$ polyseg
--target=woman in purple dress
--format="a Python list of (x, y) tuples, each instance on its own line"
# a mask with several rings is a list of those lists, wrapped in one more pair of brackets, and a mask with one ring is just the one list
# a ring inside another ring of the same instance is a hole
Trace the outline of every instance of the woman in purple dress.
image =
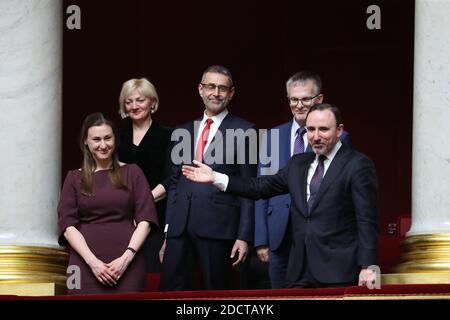
[(117, 293), (143, 291), (145, 287), (145, 278), (146, 274), (144, 256), (139, 250), (150, 232), (151, 224), (159, 225), (153, 198), (147, 181), (139, 166), (132, 164), (126, 165), (119, 162), (116, 150), (118, 136), (111, 122), (105, 119), (100, 112), (87, 116), (83, 124), (80, 143), (83, 154), (82, 168), (69, 171), (64, 182), (58, 207), (59, 241), (61, 245), (69, 245), (70, 252), (69, 265), (80, 271), (80, 285), (69, 289), (69, 294), (102, 293)]

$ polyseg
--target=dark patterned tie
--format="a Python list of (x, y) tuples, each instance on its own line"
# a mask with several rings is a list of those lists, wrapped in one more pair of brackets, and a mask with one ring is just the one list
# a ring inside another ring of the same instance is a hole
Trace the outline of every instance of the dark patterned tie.
[(296, 138), (294, 144), (294, 148), (293, 155), (304, 153), (305, 148), (304, 143), (303, 137), (306, 131), (306, 129), (304, 128), (298, 128), (296, 132)]
[(308, 212), (310, 212), (315, 199), (317, 193), (320, 187), (324, 174), (324, 160), (327, 160), (326, 156), (322, 155), (320, 155), (318, 159), (318, 163), (315, 171), (309, 185), (310, 189), (310, 195), (309, 199), (307, 203), (308, 207)]

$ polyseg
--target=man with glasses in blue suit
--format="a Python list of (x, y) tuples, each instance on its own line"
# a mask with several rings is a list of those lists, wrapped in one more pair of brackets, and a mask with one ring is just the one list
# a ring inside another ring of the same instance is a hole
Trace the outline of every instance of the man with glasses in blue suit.
[[(287, 99), (294, 118), (290, 121), (275, 127), (268, 131), (262, 142), (262, 154), (266, 154), (269, 159), (278, 158), (278, 166), (273, 167), (273, 163), (263, 164), (261, 160), (258, 167), (258, 176), (273, 174), (286, 165), (291, 157), (296, 154), (313, 151), (308, 143), (306, 132), (306, 116), (312, 105), (322, 103), (324, 96), (322, 92), (322, 82), (320, 77), (317, 73), (305, 70), (294, 74), (286, 81)], [(284, 288), (289, 254), (290, 242), (287, 230), (289, 221), (289, 210), (291, 201), (289, 193), (258, 201), (255, 205), (255, 245), (259, 259), (268, 264), (270, 282), (272, 288)], [(348, 133), (344, 131), (341, 137), (342, 143), (352, 146)], [(273, 143), (277, 143), (276, 147)]]

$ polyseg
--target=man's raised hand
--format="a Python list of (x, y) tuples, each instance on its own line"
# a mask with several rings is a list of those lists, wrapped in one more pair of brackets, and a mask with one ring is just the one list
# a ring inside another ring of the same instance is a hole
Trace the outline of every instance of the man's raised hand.
[(195, 166), (182, 165), (182, 172), (185, 177), (190, 180), (196, 182), (204, 183), (208, 183), (210, 184), (214, 182), (214, 171), (208, 166), (198, 161), (194, 160), (193, 159), (193, 163)]

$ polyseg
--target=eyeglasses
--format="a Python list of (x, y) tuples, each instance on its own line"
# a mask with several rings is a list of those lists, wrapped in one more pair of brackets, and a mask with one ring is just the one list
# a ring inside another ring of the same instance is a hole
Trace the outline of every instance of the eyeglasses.
[(303, 106), (308, 106), (312, 104), (313, 99), (317, 98), (322, 93), (318, 93), (318, 94), (312, 97), (297, 98), (295, 97), (288, 97), (288, 98), (290, 105), (297, 106), (300, 101)]
[(222, 85), (217, 85), (213, 83), (209, 83), (207, 84), (201, 83), (202, 86), (205, 90), (210, 91), (215, 91), (217, 87), (218, 89), (218, 91), (224, 93), (226, 93), (230, 91), (233, 87)]

